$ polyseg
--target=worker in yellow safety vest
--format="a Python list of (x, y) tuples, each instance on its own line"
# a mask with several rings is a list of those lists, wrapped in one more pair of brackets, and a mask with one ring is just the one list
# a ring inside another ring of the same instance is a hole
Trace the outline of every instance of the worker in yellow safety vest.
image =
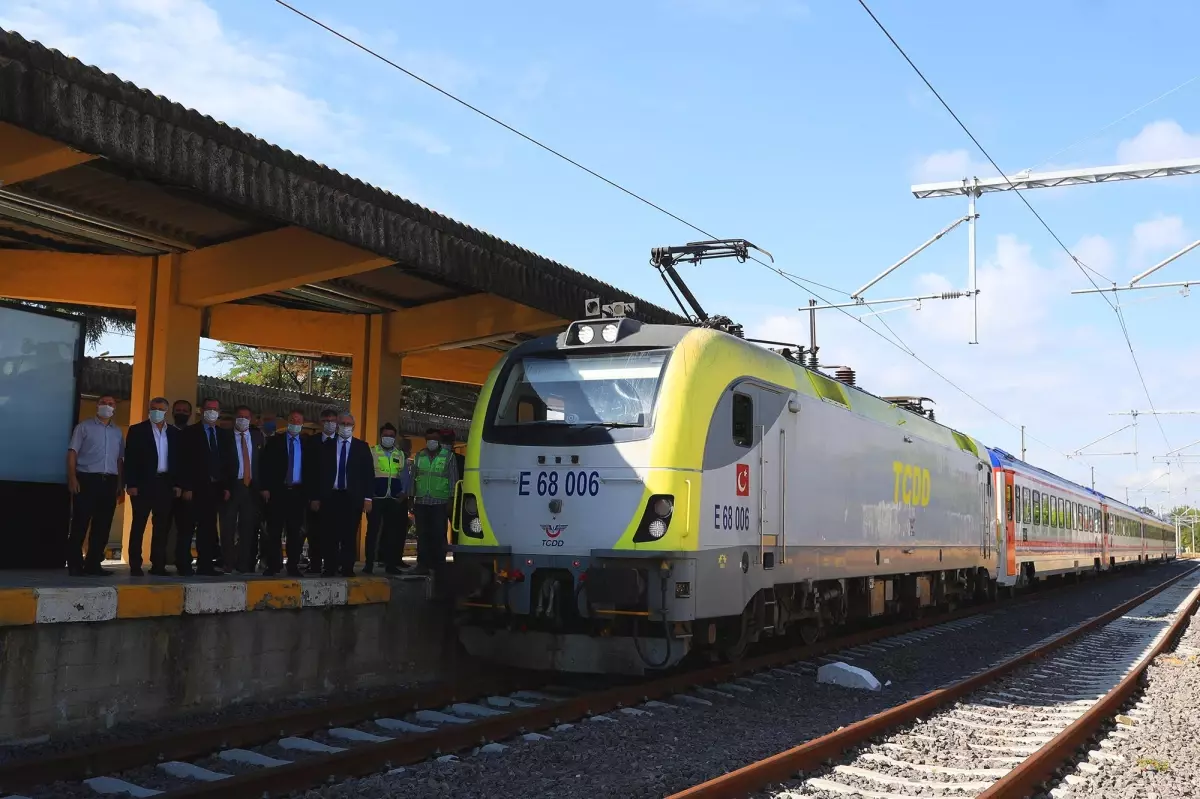
[(368, 520), (364, 574), (371, 574), (377, 558), (382, 561), (388, 574), (399, 574), (407, 528), (408, 512), (408, 499), (411, 491), (412, 471), (407, 455), (397, 444), (397, 430), (390, 422), (380, 427), (379, 442), (372, 450), (375, 467), (374, 498)]
[(451, 496), (459, 479), (456, 460), (452, 449), (441, 447), (441, 433), (436, 427), (426, 430), (426, 447), (414, 457), (413, 501), (417, 532), (417, 573), (426, 574), (444, 567)]

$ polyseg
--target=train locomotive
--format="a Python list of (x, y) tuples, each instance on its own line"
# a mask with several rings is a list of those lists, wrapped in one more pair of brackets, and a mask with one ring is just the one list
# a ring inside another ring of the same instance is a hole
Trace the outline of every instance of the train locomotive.
[(982, 598), (1051, 575), (1103, 570), (1175, 556), (1173, 529), (1160, 520), (1038, 468), (935, 421), (912, 403), (888, 401), (728, 332), (704, 326), (646, 324), (627, 318), (582, 319), (560, 334), (522, 343), (507, 354), (484, 384), (472, 422), (466, 465), (453, 510), (454, 560), (450, 572), (460, 640), (471, 655), (522, 668), (633, 675), (672, 667), (689, 657), (737, 659), (759, 639), (787, 635), (808, 641), (846, 622)]

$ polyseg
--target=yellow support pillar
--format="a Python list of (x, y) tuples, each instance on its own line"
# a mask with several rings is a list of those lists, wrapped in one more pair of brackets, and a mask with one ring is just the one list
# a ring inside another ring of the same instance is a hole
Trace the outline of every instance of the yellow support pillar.
[[(357, 435), (372, 445), (378, 443), (378, 432), (381, 425), (389, 421), (397, 425), (401, 404), (402, 384), (401, 357), (388, 351), (388, 317), (383, 314), (358, 317), (358, 333), (352, 358), (351, 393), (350, 412), (355, 415)], [(359, 561), (365, 558), (365, 523), (360, 527), (357, 547)]]
[[(135, 288), (136, 310), (133, 374), (129, 412), (129, 424), (144, 421), (149, 400), (157, 396), (167, 397), (169, 403), (182, 399), (196, 403), (201, 322), (201, 309), (178, 304), (179, 272), (179, 255), (157, 257), (138, 271)], [(126, 502), (122, 523), (122, 557), (127, 562), (129, 537), (130, 513)], [(143, 541), (143, 561), (148, 559), (149, 535)]]

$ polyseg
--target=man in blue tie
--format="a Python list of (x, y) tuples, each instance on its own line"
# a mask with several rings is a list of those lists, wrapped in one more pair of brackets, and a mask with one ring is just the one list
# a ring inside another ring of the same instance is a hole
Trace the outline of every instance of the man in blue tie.
[(202, 404), (202, 423), (186, 427), (180, 434), (181, 457), (179, 480), (185, 512), (176, 543), (176, 567), (179, 575), (192, 575), (191, 537), (183, 531), (195, 530), (197, 555), (196, 574), (215, 576), (222, 573), (213, 565), (217, 552), (217, 519), (222, 506), (229, 498), (229, 482), (238, 475), (238, 462), (231, 431), (219, 428), (220, 402), (208, 397)]
[(357, 552), (357, 534), (363, 514), (371, 511), (374, 476), (374, 466), (369, 445), (362, 439), (353, 437), (355, 422), (353, 415), (344, 412), (338, 417), (337, 436), (323, 448), (320, 472), (319, 499), (312, 501), (313, 510), (320, 510), (323, 530), (322, 543), (322, 554), (325, 560), (322, 574), (327, 577), (339, 573), (347, 577), (355, 575), (353, 569)]
[(267, 506), (267, 531), (261, 550), (265, 567), (264, 576), (276, 576), (282, 568), (283, 562), (281, 549), (283, 533), (286, 528), (287, 556), (287, 575), (294, 577), (302, 576), (299, 566), (303, 542), (303, 528), (312, 486), (306, 484), (304, 476), (313, 472), (304, 465), (306, 453), (301, 433), (305, 421), (301, 410), (292, 410), (287, 417), (286, 433), (269, 437), (263, 451), (261, 475), (263, 488), (262, 496)]

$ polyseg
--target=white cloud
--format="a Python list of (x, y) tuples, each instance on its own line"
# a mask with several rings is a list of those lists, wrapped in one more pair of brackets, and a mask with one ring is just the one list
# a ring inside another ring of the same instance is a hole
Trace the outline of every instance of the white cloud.
[(912, 173), (914, 182), (921, 183), (941, 182), (956, 180), (966, 177), (987, 177), (995, 175), (995, 170), (988, 162), (973, 160), (966, 148), (935, 152), (922, 158), (914, 165)]
[(1106, 237), (1099, 235), (1090, 235), (1082, 238), (1071, 250), (1080, 261), (1097, 273), (1107, 276), (1113, 274), (1117, 259), (1116, 251), (1113, 245)]
[(1181, 218), (1177, 216), (1162, 216), (1155, 219), (1136, 224), (1133, 230), (1131, 249), (1131, 259), (1136, 269), (1149, 265), (1146, 261), (1150, 256), (1165, 255), (1180, 249), (1193, 238), (1187, 231)]
[(1188, 134), (1175, 120), (1160, 120), (1147, 124), (1135, 137), (1123, 141), (1118, 145), (1117, 158), (1120, 163), (1134, 163), (1159, 161), (1200, 156), (1200, 135)]

